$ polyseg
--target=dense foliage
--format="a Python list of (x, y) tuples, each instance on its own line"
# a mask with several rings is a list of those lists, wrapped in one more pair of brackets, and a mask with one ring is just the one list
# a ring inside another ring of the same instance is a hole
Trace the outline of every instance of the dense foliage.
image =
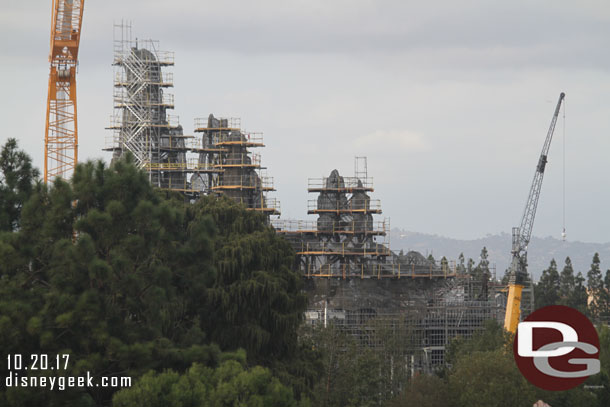
[(241, 352), (236, 359), (228, 358), (215, 369), (196, 363), (183, 374), (170, 370), (159, 373), (151, 371), (142, 376), (136, 385), (132, 388), (123, 390), (116, 394), (113, 400), (113, 406), (118, 407), (145, 406), (150, 407), (202, 407), (225, 406), (269, 406), (296, 407), (297, 403), (293, 397), (292, 391), (271, 374), (269, 370), (260, 366), (256, 366), (250, 369), (245, 368), (245, 353)]
[(34, 181), (38, 176), (38, 171), (32, 167), (31, 158), (23, 151), (19, 150), (15, 139), (10, 138), (2, 148), (0, 154), (0, 231), (13, 231), (19, 227), (20, 215), (24, 203), (29, 197), (33, 188)]
[[(295, 256), (290, 246), (267, 225), (264, 216), (225, 199), (206, 197), (193, 204), (152, 188), (145, 175), (127, 159), (106, 167), (101, 161), (79, 164), (71, 180), (57, 180), (51, 185), (42, 185), (28, 155), (19, 149), (15, 140), (9, 140), (0, 151), (0, 345), (4, 355), (70, 355), (68, 366), (50, 373), (55, 376), (132, 377), (132, 388), (73, 388), (61, 391), (0, 385), (0, 406), (173, 406), (188, 407), (221, 406), (304, 406), (343, 407), (404, 406), (439, 407), (530, 405), (539, 398), (554, 406), (610, 406), (610, 330), (606, 324), (610, 319), (610, 271), (601, 272), (599, 255), (594, 256), (589, 272), (576, 274), (568, 257), (560, 272), (554, 259), (535, 286), (536, 308), (559, 303), (579, 309), (599, 324), (602, 372), (588, 379), (585, 385), (566, 392), (545, 392), (531, 386), (518, 372), (511, 355), (512, 338), (493, 320), (471, 339), (455, 338), (446, 351), (447, 368), (430, 375), (411, 372), (405, 344), (410, 340), (408, 327), (377, 325), (374, 319), (365, 326), (359, 339), (337, 327), (311, 328), (300, 326), (306, 303), (299, 276), (291, 270)], [(461, 255), (456, 268), (480, 284), (470, 298), (487, 298), (487, 282), (492, 278), (487, 251), (484, 247), (478, 263)], [(368, 330), (375, 330), (376, 350), (361, 346)], [(0, 377), (8, 375), (7, 363), (0, 363)], [(20, 371), (24, 377), (50, 372)]]
[(605, 326), (599, 329), (600, 337), (602, 372), (589, 378), (584, 384), (568, 391), (556, 392), (544, 391), (533, 386), (522, 376), (513, 360), (512, 347), (512, 337), (506, 333), (500, 325), (494, 321), (489, 321), (486, 325), (485, 329), (468, 340), (456, 340), (451, 344), (448, 355), (451, 365), (439, 375), (427, 375), (412, 378), (403, 393), (387, 404), (392, 407), (477, 407), (494, 407), (530, 406), (537, 400), (543, 400), (551, 406), (592, 407), (606, 407), (610, 398), (610, 383), (607, 378), (610, 371), (610, 330)]
[[(0, 344), (4, 354), (48, 354), (51, 359), (57, 354), (70, 354), (68, 370), (55, 371), (56, 375), (128, 376), (134, 379), (185, 375), (187, 381), (196, 372), (209, 370), (211, 383), (220, 385), (231, 378), (222, 376), (227, 369), (238, 377), (247, 376), (256, 381), (273, 373), (284, 381), (300, 395), (309, 392), (315, 373), (315, 358), (301, 349), (295, 334), (305, 307), (305, 298), (300, 292), (300, 279), (290, 268), (293, 262), (293, 250), (267, 226), (263, 215), (249, 211), (227, 199), (204, 199), (193, 205), (155, 191), (144, 174), (126, 159), (108, 168), (101, 162), (90, 162), (78, 165), (71, 181), (57, 180), (49, 186), (33, 181), (38, 177), (26, 154), (17, 150), (16, 143), (9, 141), (2, 151), (1, 168), (3, 172), (0, 199), (4, 223), (0, 238)], [(77, 388), (61, 392), (13, 387), (1, 387), (0, 406), (110, 405), (115, 388)], [(226, 352), (244, 348), (248, 356), (237, 365), (221, 363)], [(259, 389), (262, 394), (279, 391), (285, 399), (285, 386), (275, 385)], [(4, 362), (0, 370), (4, 378), (8, 372)], [(255, 368), (258, 363), (272, 369)]]
[(544, 270), (539, 281), (535, 286), (535, 295), (536, 309), (549, 305), (566, 305), (579, 310), (597, 323), (610, 323), (610, 270), (606, 271), (605, 276), (601, 273), (599, 256), (596, 252), (593, 257), (590, 269), (587, 273), (587, 282), (580, 271), (575, 276), (570, 258), (566, 257), (563, 269), (559, 274), (554, 258), (550, 263), (549, 268)]

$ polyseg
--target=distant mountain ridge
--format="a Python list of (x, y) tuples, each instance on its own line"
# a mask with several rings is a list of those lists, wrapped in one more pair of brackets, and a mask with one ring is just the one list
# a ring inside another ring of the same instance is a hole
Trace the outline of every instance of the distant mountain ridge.
[[(507, 233), (496, 235), (488, 235), (482, 238), (471, 240), (463, 240), (393, 228), (390, 233), (392, 251), (409, 250), (416, 250), (425, 255), (432, 254), (437, 260), (444, 256), (448, 259), (457, 261), (459, 254), (463, 253), (466, 259), (471, 258), (477, 263), (483, 246), (487, 248), (489, 261), (496, 264), (497, 277), (501, 279), (510, 262), (511, 235)], [(550, 261), (554, 258), (557, 262), (559, 272), (563, 269), (565, 258), (570, 256), (576, 275), (580, 270), (585, 278), (590, 266), (594, 253), (598, 252), (600, 256), (602, 274), (610, 264), (610, 243), (587, 243), (575, 241), (564, 241), (550, 237), (543, 238), (533, 237), (530, 243), (528, 253), (529, 271), (537, 282), (544, 269), (548, 268)]]

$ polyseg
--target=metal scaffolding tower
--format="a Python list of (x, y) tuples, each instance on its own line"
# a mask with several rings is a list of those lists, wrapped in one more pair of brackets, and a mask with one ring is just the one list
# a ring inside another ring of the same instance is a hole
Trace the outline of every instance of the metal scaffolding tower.
[(501, 287), (494, 284), (490, 285), (490, 295), (483, 298), (475, 298), (471, 294), (480, 290), (480, 283), (467, 275), (462, 274), (455, 278), (424, 280), (394, 280), (390, 285), (376, 280), (356, 280), (349, 285), (341, 280), (308, 280), (308, 310), (305, 314), (305, 322), (312, 327), (326, 327), (330, 325), (340, 329), (354, 337), (360, 345), (378, 351), (391, 352), (402, 356), (411, 372), (432, 372), (444, 366), (446, 346), (457, 337), (468, 338), (483, 329), (486, 321), (491, 320), (501, 321), (504, 313), (504, 297), (498, 294)]
[(173, 189), (184, 185), (185, 181), (184, 171), (187, 167), (185, 139), (177, 117), (168, 114), (168, 110), (175, 108), (173, 95), (165, 90), (173, 86), (173, 75), (162, 70), (175, 64), (173, 52), (159, 51), (157, 42), (152, 40), (133, 40), (129, 24), (122, 23), (114, 26), (114, 62), (115, 69), (114, 80), (114, 113), (111, 120), (112, 137), (107, 144), (106, 150), (113, 151), (113, 159), (118, 158), (128, 151), (133, 155), (136, 165), (148, 172), (151, 183), (157, 187)]
[(291, 242), (298, 256), (298, 264), (302, 274), (309, 277), (372, 278), (399, 278), (403, 277), (446, 278), (456, 275), (455, 262), (438, 262), (430, 261), (417, 253), (413, 252), (403, 255), (397, 255), (390, 250), (389, 243), (390, 224), (388, 218), (376, 222), (372, 217), (382, 213), (380, 200), (370, 198), (369, 193), (374, 191), (372, 178), (368, 177), (366, 157), (355, 157), (355, 177), (342, 177), (337, 170), (333, 170), (328, 177), (308, 179), (308, 192), (319, 194), (317, 199), (308, 200), (308, 214), (318, 215), (317, 221), (273, 220), (272, 225)]
[(190, 199), (196, 199), (203, 195), (225, 195), (253, 210), (260, 211), (268, 215), (280, 215), (279, 201), (267, 197), (267, 192), (273, 191), (273, 179), (265, 175), (260, 155), (251, 153), (250, 148), (264, 147), (261, 134), (243, 131), (240, 127), (240, 119), (215, 118), (212, 114), (206, 119), (195, 119), (195, 132), (202, 136), (188, 136), (183, 134), (182, 126), (178, 124), (178, 117), (167, 113), (174, 108), (174, 96), (167, 91), (173, 86), (173, 74), (164, 70), (174, 65), (174, 56), (173, 52), (159, 51), (157, 41), (133, 39), (130, 24), (122, 23), (114, 26), (114, 113), (111, 119), (112, 136), (107, 141), (105, 150), (113, 152), (113, 161), (128, 152), (133, 155), (136, 165), (146, 171), (152, 184), (161, 189), (180, 192)]
[(253, 153), (248, 149), (264, 147), (263, 138), (261, 133), (248, 132), (241, 129), (240, 120), (236, 118), (219, 118), (209, 115), (208, 119), (195, 119), (195, 133), (201, 133), (201, 138), (195, 140), (196, 145), (192, 145), (192, 151), (198, 152), (198, 165), (209, 169), (209, 172), (190, 183), (199, 189), (228, 197), (252, 210), (260, 211), (269, 215), (280, 215), (280, 204), (276, 199), (267, 197), (267, 192), (274, 191), (273, 178), (266, 175), (266, 168), (261, 165), (261, 156)]

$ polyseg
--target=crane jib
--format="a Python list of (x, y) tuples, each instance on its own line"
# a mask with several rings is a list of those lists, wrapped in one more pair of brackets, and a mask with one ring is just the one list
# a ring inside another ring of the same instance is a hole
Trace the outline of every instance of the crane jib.
[(505, 317), (505, 329), (510, 332), (514, 333), (520, 318), (520, 312), (521, 294), (527, 275), (527, 249), (532, 231), (544, 173), (547, 162), (547, 158), (556, 123), (565, 94), (562, 92), (557, 103), (538, 162), (528, 198), (523, 215), (520, 228), (513, 228), (512, 255), (512, 259), (510, 270), (509, 293), (507, 299), (507, 307)]

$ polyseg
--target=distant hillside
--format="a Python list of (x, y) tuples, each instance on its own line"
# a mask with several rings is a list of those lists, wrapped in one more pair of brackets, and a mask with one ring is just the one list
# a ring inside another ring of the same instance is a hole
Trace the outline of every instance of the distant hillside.
[[(472, 240), (460, 240), (440, 236), (408, 231), (397, 229), (391, 229), (391, 247), (393, 251), (405, 250), (416, 250), (425, 255), (432, 253), (435, 258), (439, 259), (444, 256), (451, 260), (457, 260), (460, 253), (464, 253), (465, 259), (472, 258), (477, 262), (483, 246), (488, 248), (490, 262), (496, 264), (498, 278), (502, 277), (510, 262), (511, 235), (505, 233), (498, 235), (489, 235), (483, 238)], [(559, 272), (563, 268), (565, 257), (570, 256), (576, 273), (581, 270), (586, 279), (586, 274), (590, 267), (591, 261), (595, 252), (599, 252), (603, 273), (610, 264), (610, 243), (603, 244), (563, 241), (550, 237), (542, 238), (534, 237), (530, 243), (528, 252), (529, 270), (534, 276), (535, 281), (539, 278), (543, 270), (547, 268), (552, 258), (557, 261)]]

